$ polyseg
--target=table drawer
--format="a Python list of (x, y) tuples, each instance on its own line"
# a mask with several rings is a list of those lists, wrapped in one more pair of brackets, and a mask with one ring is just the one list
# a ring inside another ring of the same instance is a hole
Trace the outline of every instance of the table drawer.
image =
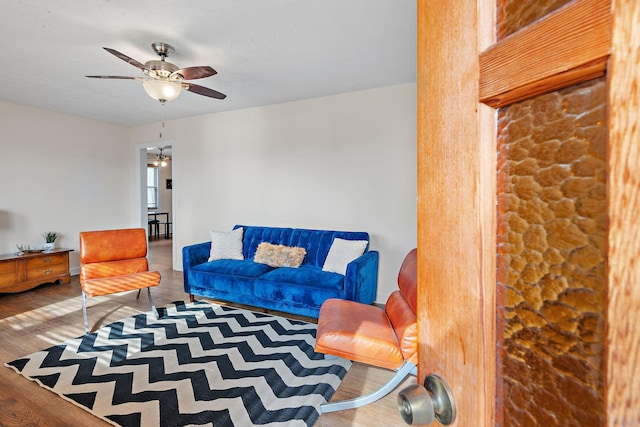
[(0, 262), (0, 287), (16, 284), (19, 280), (18, 264), (15, 262)]
[(67, 256), (66, 254), (53, 254), (49, 255), (45, 255), (41, 257), (27, 259), (27, 269), (46, 268), (52, 266), (52, 265), (63, 264), (66, 262)]
[(68, 270), (66, 264), (54, 264), (50, 265), (48, 264), (43, 266), (34, 268), (27, 268), (27, 280), (45, 280), (49, 277), (55, 278), (61, 275), (68, 274)]

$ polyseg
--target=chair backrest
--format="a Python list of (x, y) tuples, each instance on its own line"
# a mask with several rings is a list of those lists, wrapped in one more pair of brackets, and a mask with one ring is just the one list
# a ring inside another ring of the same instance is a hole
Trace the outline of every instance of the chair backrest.
[(392, 324), (398, 340), (404, 358), (413, 360), (417, 359), (417, 335), (418, 337), (416, 309), (417, 305), (417, 249), (414, 248), (405, 258), (399, 272), (398, 279), (399, 290), (393, 292), (389, 297), (385, 306), (385, 311)]
[(123, 229), (80, 232), (80, 277), (81, 283), (85, 280), (97, 278), (116, 276), (148, 271), (146, 230), (142, 228), (134, 228), (130, 229)]
[(411, 307), (414, 313), (417, 313), (417, 249), (415, 248), (409, 252), (405, 258), (401, 267), (398, 277), (398, 283), (400, 291), (405, 299)]

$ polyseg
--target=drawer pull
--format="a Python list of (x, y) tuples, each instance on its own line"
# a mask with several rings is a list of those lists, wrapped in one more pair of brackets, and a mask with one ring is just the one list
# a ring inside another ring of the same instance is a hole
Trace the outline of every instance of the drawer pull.
[(49, 274), (53, 272), (53, 270), (51, 269), (47, 269), (42, 272), (45, 274)]
[(43, 258), (43, 261), (47, 263), (52, 261), (52, 258), (50, 257), (45, 257), (47, 258)]

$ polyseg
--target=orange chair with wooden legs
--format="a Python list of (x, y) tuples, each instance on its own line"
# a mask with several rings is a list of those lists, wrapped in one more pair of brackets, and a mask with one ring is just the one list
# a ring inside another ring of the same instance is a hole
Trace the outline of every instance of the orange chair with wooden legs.
[(157, 286), (160, 282), (160, 273), (156, 271), (149, 271), (147, 257), (147, 240), (145, 228), (123, 229), (80, 232), (80, 281), (82, 292), (82, 306), (84, 319), (85, 333), (90, 333), (87, 317), (86, 304), (86, 296), (92, 297), (134, 290), (138, 290), (138, 297), (142, 289), (146, 288), (153, 313), (157, 317), (157, 311), (151, 298), (150, 287)]
[(378, 390), (365, 396), (343, 401), (321, 404), (320, 412), (325, 413), (360, 407), (375, 402), (395, 389), (408, 375), (417, 373), (417, 319), (416, 315), (417, 297), (417, 250), (413, 249), (404, 259), (398, 277), (399, 290), (394, 291), (388, 298), (384, 309), (374, 306), (346, 300), (332, 299), (325, 301), (321, 307), (319, 315), (315, 351), (330, 356), (343, 358), (396, 371), (395, 376)]

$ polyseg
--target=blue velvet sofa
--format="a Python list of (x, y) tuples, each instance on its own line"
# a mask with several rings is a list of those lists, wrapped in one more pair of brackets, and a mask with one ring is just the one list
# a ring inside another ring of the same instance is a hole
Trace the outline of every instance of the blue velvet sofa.
[[(370, 304), (374, 302), (377, 290), (379, 252), (369, 250), (369, 233), (266, 227), (237, 225), (233, 228), (243, 227), (242, 251), (245, 260), (227, 259), (208, 260), (211, 248), (211, 241), (186, 246), (182, 249), (183, 261), (184, 289), (191, 297), (200, 296), (317, 318), (321, 304), (329, 298), (338, 298)], [(298, 268), (275, 267), (253, 261), (256, 250), (261, 242), (294, 247), (302, 247), (307, 251), (301, 264)], [(359, 257), (347, 264), (346, 275), (322, 270), (325, 260), (335, 238), (346, 240), (367, 240), (365, 252)]]

